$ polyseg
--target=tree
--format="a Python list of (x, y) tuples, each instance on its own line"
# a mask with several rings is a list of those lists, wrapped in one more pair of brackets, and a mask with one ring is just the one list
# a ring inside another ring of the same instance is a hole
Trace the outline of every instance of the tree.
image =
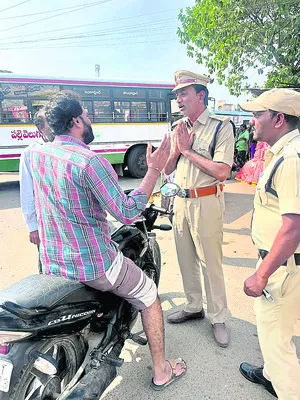
[(218, 82), (226, 85), (229, 89), (230, 93), (236, 95), (240, 94), (242, 89), (248, 87), (250, 79), (248, 75), (254, 74), (255, 70), (260, 74), (266, 74), (265, 87), (286, 86), (300, 87), (300, 0), (196, 0), (195, 5), (180, 11), (179, 18), (182, 26), (177, 30), (181, 43), (187, 44), (187, 55), (195, 58), (197, 63), (205, 65), (211, 75), (216, 77)]
[(0, 70), (0, 73), (12, 73), (12, 71), (6, 70)]

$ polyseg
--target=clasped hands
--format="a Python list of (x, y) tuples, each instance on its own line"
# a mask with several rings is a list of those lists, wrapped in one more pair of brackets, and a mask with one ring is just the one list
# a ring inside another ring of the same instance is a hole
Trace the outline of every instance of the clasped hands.
[(184, 155), (188, 150), (190, 150), (193, 144), (194, 140), (194, 133), (189, 133), (185, 121), (182, 120), (181, 119), (175, 129), (175, 146), (173, 150), (176, 154), (180, 155), (180, 153)]

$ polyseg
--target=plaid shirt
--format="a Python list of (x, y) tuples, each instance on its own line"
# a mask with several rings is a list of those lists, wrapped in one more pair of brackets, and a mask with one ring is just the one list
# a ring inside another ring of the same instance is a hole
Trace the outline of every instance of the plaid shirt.
[(147, 201), (147, 196), (140, 188), (136, 189), (126, 196), (118, 183), (116, 174), (109, 162), (101, 156), (94, 153), (81, 141), (69, 135), (55, 137), (54, 141), (32, 151), (31, 160), (33, 175), (38, 226), (41, 241), (40, 254), (44, 274), (59, 275), (69, 279), (84, 281), (95, 280), (107, 271), (118, 254), (117, 245), (111, 240), (110, 229), (107, 219), (107, 211), (116, 219), (125, 224), (131, 224), (145, 208)]

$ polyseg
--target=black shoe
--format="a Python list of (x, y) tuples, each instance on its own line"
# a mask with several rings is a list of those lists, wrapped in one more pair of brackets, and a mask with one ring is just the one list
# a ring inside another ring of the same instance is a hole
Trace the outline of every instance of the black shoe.
[(267, 380), (263, 375), (263, 368), (261, 367), (257, 367), (247, 363), (242, 363), (240, 366), (240, 371), (243, 376), (248, 380), (254, 383), (260, 384), (263, 385), (266, 390), (272, 395), (277, 398), (279, 398), (278, 397), (272, 385), (271, 381)]

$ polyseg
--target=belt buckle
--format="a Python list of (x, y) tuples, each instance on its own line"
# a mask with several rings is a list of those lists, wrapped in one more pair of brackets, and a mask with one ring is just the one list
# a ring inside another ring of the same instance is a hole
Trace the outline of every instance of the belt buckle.
[(182, 198), (186, 198), (187, 196), (186, 190), (184, 189), (180, 189), (178, 193), (177, 194), (178, 197)]

